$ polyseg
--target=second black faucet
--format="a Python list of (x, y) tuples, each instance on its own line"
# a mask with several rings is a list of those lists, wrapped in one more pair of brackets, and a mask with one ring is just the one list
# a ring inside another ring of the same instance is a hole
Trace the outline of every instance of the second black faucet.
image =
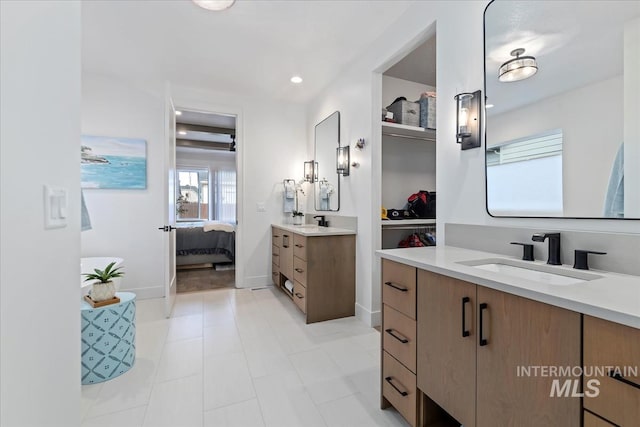
[(318, 215), (313, 217), (314, 219), (318, 219), (319, 217), (318, 226), (324, 227), (328, 227), (328, 220), (327, 222), (324, 215)]
[(556, 265), (561, 265), (560, 233), (537, 233), (532, 236), (532, 240), (538, 242), (542, 242), (548, 238), (549, 242), (548, 259), (547, 264)]

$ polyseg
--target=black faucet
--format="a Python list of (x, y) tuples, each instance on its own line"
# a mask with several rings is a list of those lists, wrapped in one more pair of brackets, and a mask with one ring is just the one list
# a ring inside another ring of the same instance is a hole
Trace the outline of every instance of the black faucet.
[(548, 259), (547, 264), (556, 265), (561, 265), (560, 256), (560, 233), (537, 233), (532, 236), (532, 240), (538, 242), (542, 242), (548, 238), (549, 240)]
[(319, 218), (318, 225), (319, 226), (324, 227), (328, 227), (328, 220), (327, 222), (324, 215), (318, 215), (313, 217), (315, 219)]

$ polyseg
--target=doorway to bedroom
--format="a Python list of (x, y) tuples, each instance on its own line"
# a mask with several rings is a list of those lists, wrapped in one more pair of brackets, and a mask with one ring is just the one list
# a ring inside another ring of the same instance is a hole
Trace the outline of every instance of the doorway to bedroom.
[(235, 287), (235, 266), (237, 210), (236, 126), (236, 116), (231, 114), (211, 113), (176, 107), (176, 165), (175, 188), (176, 214), (176, 272), (178, 293)]

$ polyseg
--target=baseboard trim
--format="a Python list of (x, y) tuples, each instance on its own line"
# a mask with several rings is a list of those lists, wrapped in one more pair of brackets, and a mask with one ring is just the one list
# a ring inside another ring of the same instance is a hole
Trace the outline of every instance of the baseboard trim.
[(252, 288), (261, 287), (265, 286), (272, 285), (271, 276), (256, 276), (246, 277), (240, 281), (242, 282), (236, 285), (237, 288)]
[(373, 312), (364, 307), (356, 302), (355, 307), (355, 316), (360, 320), (366, 324), (371, 327), (379, 326), (381, 323), (381, 313), (379, 310)]

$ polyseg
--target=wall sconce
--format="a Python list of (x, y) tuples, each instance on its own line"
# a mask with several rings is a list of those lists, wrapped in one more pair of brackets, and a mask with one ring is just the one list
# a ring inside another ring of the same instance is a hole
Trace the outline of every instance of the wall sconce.
[(307, 182), (313, 183), (317, 181), (318, 179), (318, 174), (317, 176), (318, 170), (318, 163), (313, 160), (309, 161), (304, 162), (304, 181)]
[(455, 96), (456, 104), (456, 142), (461, 144), (461, 149), (464, 150), (480, 147), (481, 143), (480, 135), (481, 125), (480, 107), (481, 103), (481, 90), (471, 93), (461, 93)]
[(345, 146), (343, 147), (338, 147), (336, 152), (337, 154), (337, 158), (336, 167), (338, 175), (347, 176), (349, 175), (350, 163), (350, 146)]

